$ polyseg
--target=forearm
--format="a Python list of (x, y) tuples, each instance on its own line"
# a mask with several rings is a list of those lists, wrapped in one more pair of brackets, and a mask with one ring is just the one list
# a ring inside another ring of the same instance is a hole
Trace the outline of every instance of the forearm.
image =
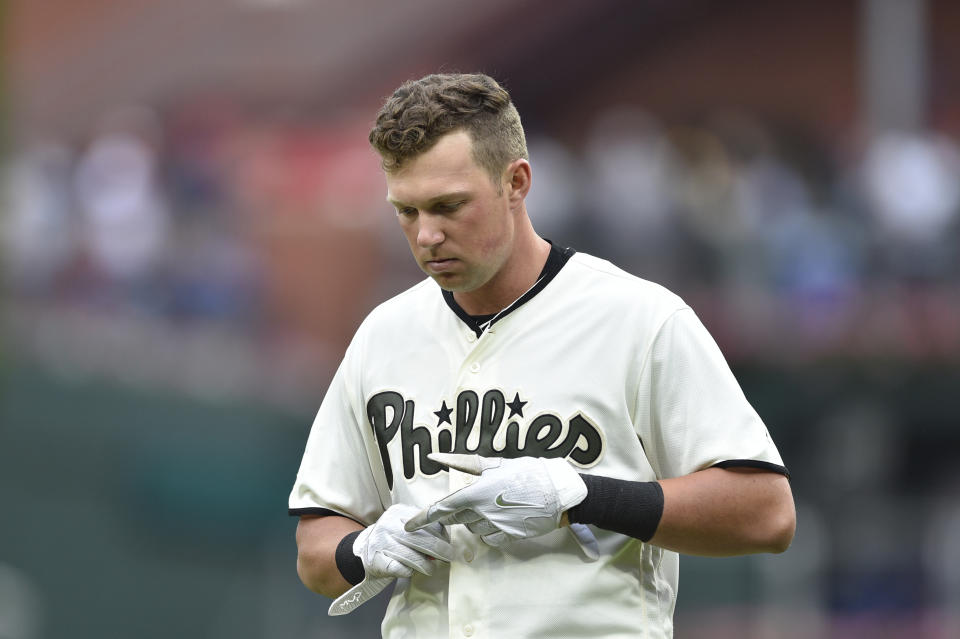
[(687, 476), (659, 481), (665, 495), (662, 519), (650, 543), (686, 554), (713, 556), (725, 556), (764, 552), (782, 553), (791, 543), (795, 528), (795, 511), (791, 490), (787, 478), (776, 473), (749, 469), (730, 469), (710, 468)]
[(360, 524), (346, 517), (334, 516), (302, 516), (297, 528), (296, 537), (298, 550), (297, 571), (301, 580), (310, 590), (332, 598), (336, 598), (351, 587), (341, 574), (336, 563), (336, 550), (339, 543), (347, 534), (362, 529)]
[(563, 523), (578, 521), (636, 537), (662, 547), (688, 554), (722, 556), (764, 552), (781, 552), (789, 546), (795, 526), (795, 512), (788, 479), (776, 473), (752, 469), (729, 469), (711, 468), (683, 477), (651, 483), (610, 480), (589, 483), (590, 491), (584, 503), (565, 513)]

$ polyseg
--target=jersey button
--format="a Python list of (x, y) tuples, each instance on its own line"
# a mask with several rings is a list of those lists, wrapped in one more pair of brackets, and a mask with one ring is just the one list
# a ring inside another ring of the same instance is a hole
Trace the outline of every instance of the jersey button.
[(471, 331), (467, 333), (467, 341), (471, 343), (476, 342), (477, 338), (474, 332)]
[(470, 367), (470, 371), (473, 373), (479, 373), (481, 369), (481, 366), (479, 362), (474, 362)]
[(475, 556), (473, 551), (470, 549), (466, 549), (463, 553), (463, 557), (464, 561), (468, 563), (472, 562)]
[(471, 637), (474, 633), (474, 629), (472, 625), (470, 624), (466, 624), (463, 628), (463, 635), (467, 637)]

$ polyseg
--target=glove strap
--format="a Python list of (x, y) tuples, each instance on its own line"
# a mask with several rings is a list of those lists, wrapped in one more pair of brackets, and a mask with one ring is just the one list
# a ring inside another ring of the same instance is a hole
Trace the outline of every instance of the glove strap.
[(552, 459), (544, 460), (544, 466), (555, 489), (559, 508), (557, 515), (558, 521), (562, 512), (568, 510), (583, 501), (588, 494), (587, 486), (582, 475), (578, 474), (569, 463), (562, 459), (554, 458)]
[(349, 613), (364, 603), (378, 594), (392, 582), (393, 578), (366, 578), (358, 584), (333, 601), (328, 610), (328, 616), (337, 616)]

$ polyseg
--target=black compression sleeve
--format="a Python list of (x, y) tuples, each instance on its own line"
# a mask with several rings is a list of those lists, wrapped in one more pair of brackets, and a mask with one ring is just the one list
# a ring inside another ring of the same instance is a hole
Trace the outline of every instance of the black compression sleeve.
[(663, 490), (658, 482), (635, 482), (594, 475), (580, 474), (588, 489), (588, 495), (581, 503), (568, 510), (568, 518), (571, 523), (593, 524), (600, 528), (637, 538), (645, 542), (650, 540), (655, 533), (662, 515), (664, 504)]
[(355, 585), (363, 581), (365, 574), (365, 570), (361, 559), (353, 553), (353, 546), (354, 542), (361, 532), (359, 530), (348, 534), (339, 542), (335, 554), (336, 565), (341, 574), (348, 583)]

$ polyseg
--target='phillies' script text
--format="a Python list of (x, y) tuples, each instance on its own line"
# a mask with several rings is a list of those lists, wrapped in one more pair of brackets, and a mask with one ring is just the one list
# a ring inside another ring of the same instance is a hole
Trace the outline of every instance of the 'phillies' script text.
[[(417, 424), (415, 401), (406, 399), (397, 391), (382, 391), (372, 396), (367, 403), (367, 417), (374, 432), (389, 487), (393, 486), (393, 472), (387, 445), (399, 435), (402, 454), (403, 475), (409, 480), (415, 476), (418, 468), (423, 475), (434, 475), (447, 469), (426, 457), (431, 452), (450, 452), (509, 458), (525, 456), (550, 458), (565, 457), (574, 464), (584, 468), (594, 465), (602, 455), (604, 438), (600, 429), (580, 411), (565, 420), (551, 412), (541, 412), (528, 423), (515, 419), (522, 416), (522, 407), (528, 402), (520, 402), (519, 395), (509, 404), (502, 391), (494, 389), (485, 392), (481, 398), (474, 390), (463, 390), (457, 396), (454, 408), (447, 408), (445, 402), (440, 410), (432, 413), (438, 417), (435, 427)], [(511, 415), (505, 417), (508, 407)]]

